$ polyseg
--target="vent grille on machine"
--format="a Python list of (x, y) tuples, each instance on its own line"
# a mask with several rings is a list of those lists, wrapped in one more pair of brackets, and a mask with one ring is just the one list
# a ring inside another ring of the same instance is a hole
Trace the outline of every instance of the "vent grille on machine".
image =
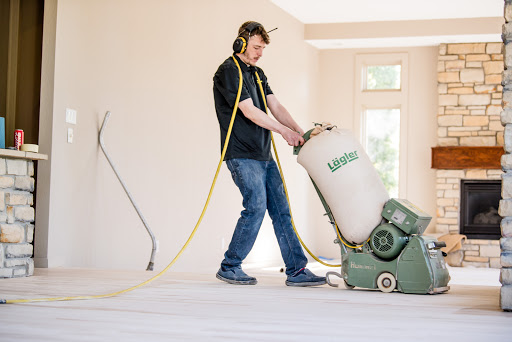
[(381, 230), (375, 234), (375, 238), (373, 243), (375, 248), (379, 251), (382, 252), (386, 252), (390, 250), (393, 246), (394, 240), (393, 236), (390, 232), (383, 230)]

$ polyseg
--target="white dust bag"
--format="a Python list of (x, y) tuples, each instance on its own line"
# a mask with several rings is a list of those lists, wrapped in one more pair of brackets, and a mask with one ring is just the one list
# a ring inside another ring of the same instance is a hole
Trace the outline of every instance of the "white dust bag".
[(348, 241), (354, 244), (360, 244), (367, 240), (373, 230), (382, 220), (381, 213), (385, 203), (389, 200), (389, 196), (376, 170), (365, 151), (349, 130), (335, 128), (331, 130), (326, 130), (311, 138), (302, 147), (298, 155), (297, 161), (305, 168), (319, 189), (331, 210), (343, 237)]

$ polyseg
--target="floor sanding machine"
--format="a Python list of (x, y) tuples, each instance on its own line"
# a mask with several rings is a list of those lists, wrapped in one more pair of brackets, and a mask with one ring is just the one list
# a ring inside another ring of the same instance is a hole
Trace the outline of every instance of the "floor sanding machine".
[(304, 135), (305, 144), (294, 149), (298, 161), (307, 171), (311, 179), (337, 237), (334, 242), (341, 247), (341, 273), (328, 272), (326, 276), (331, 286), (338, 286), (330, 281), (329, 277), (334, 275), (342, 278), (347, 288), (351, 289), (355, 287), (374, 289), (379, 289), (383, 292), (391, 292), (395, 290), (405, 293), (422, 294), (436, 294), (448, 291), (450, 278), (441, 248), (446, 244), (423, 234), (431, 220), (431, 216), (404, 199), (390, 199), (387, 191), (375, 168), (363, 148), (349, 130), (341, 129), (329, 124), (318, 124)]

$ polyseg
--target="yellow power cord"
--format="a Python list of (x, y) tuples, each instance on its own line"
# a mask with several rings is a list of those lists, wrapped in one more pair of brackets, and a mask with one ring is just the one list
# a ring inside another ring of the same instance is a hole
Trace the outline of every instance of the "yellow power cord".
[[(11, 304), (21, 303), (44, 302), (61, 301), (84, 300), (106, 298), (111, 297), (132, 291), (149, 283), (159, 278), (170, 269), (183, 253), (195, 235), (199, 226), (201, 223), (210, 201), (226, 152), (237, 110), (242, 88), (243, 78), (240, 66), (236, 59), (232, 57), (239, 71), (239, 86), (231, 119), (218, 166), (205, 204), (201, 214), (194, 228), (186, 242), (170, 263), (161, 271), (156, 275), (149, 279), (137, 285), (118, 291), (110, 293), (98, 295), (58, 297), (23, 299), (0, 299), (0, 304)], [(291, 212), (291, 206), (290, 211), (291, 220), (294, 231), (298, 238), (301, 244), (314, 259), (325, 266), (334, 267), (339, 267), (342, 265), (333, 265), (325, 263), (318, 258), (309, 250), (300, 237), (296, 229)], [(282, 180), (287, 200), (290, 206), (288, 193), (273, 137), (271, 132), (271, 137), (274, 151)], [(268, 110), (263, 90), (259, 76), (256, 71), (256, 74), (267, 113)], [(337, 230), (338, 237), (343, 241), (338, 231)]]
[(233, 57), (239, 71), (239, 86), (235, 103), (227, 134), (219, 163), (210, 189), (205, 205), (199, 218), (194, 228), (186, 242), (179, 252), (169, 264), (159, 273), (153, 277), (139, 284), (120, 291), (100, 295), (82, 296), (62, 297), (42, 298), (7, 300), (0, 299), (0, 304), (28, 303), (33, 302), (69, 301), (74, 300), (80, 300), (95, 299), (111, 297), (128, 292), (132, 291), (149, 283), (159, 278), (172, 267), (188, 246), (195, 234), (203, 218), (210, 201), (224, 158), (227, 148), (235, 118), (241, 93), (243, 80), (241, 70), (237, 60)]
[[(287, 188), (279, 158), (275, 143), (272, 132), (270, 132), (274, 152), (279, 170), (283, 185), (285, 193), (289, 207), (292, 226), (295, 233), (301, 244), (311, 257), (313, 257), (315, 260), (323, 265), (330, 267), (341, 267), (341, 264), (335, 265), (329, 264), (322, 261), (309, 250), (301, 238), (295, 226), (291, 209), (291, 206), (288, 193)], [(257, 82), (259, 86), (260, 91), (265, 107), (265, 109), (268, 116), (268, 109), (262, 85), (262, 82), (257, 72), (255, 72), (257, 78)], [(339, 232), (337, 232), (340, 239)]]

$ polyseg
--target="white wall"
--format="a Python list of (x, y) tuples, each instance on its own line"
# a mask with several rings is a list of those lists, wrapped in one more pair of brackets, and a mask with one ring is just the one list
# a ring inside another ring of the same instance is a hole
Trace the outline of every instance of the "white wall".
[[(432, 232), (435, 225), (436, 209), (436, 193), (435, 172), (431, 168), (431, 147), (436, 146), (437, 132), (437, 61), (438, 47), (433, 47), (413, 48), (363, 49), (323, 50), (320, 55), (320, 70), (321, 90), (319, 94), (319, 109), (316, 121), (329, 121), (341, 127), (353, 130), (358, 126), (354, 123), (355, 102), (355, 71), (356, 55), (372, 53), (408, 53), (409, 77), (408, 119), (407, 128), (408, 143), (406, 159), (407, 163), (407, 171), (406, 198), (419, 207), (433, 216), (433, 221), (426, 232)], [(325, 256), (330, 257), (339, 256), (339, 248), (331, 242), (335, 239), (334, 232), (325, 218), (320, 217), (324, 210), (319, 201), (311, 203), (312, 211), (310, 225), (317, 230), (315, 247)], [(316, 195), (313, 188), (309, 187), (312, 198)]]
[[(47, 211), (38, 213), (36, 225), (36, 266), (145, 269), (151, 250), (150, 239), (99, 148), (98, 135), (106, 110), (113, 112), (105, 136), (106, 146), (119, 171), (158, 239), (160, 246), (155, 269), (160, 269), (168, 263), (187, 239), (201, 213), (220, 155), (220, 136), (212, 98), (212, 77), (219, 64), (232, 53), (231, 46), (240, 24), (247, 20), (258, 20), (268, 29), (278, 26), (260, 64), (268, 76), (271, 87), (281, 101), (305, 129), (311, 124), (308, 114), (316, 108), (318, 52), (303, 41), (303, 25), (268, 1), (222, 0), (167, 1), (163, 0), (90, 0), (60, 1), (47, 1), (47, 24), (55, 29), (55, 36), (47, 30), (45, 58), (50, 60), (44, 71), (51, 82), (43, 88), (43, 97), (51, 100), (41, 110), (41, 138), (41, 152), (50, 154), (50, 161), (39, 164), (39, 179), (46, 181), (38, 186), (38, 204)], [(194, 240), (173, 269), (180, 271), (216, 271), (221, 260), (242, 207), (240, 195), (224, 164), (210, 206)], [(296, 221), (302, 231), (307, 221), (306, 175), (296, 162), (290, 148), (280, 136), (275, 136), (289, 188)], [(247, 262), (269, 261), (279, 264), (281, 259), (271, 225), (267, 218), (257, 243)], [(65, 123), (65, 108), (78, 110), (77, 126)], [(67, 127), (73, 127), (75, 135), (73, 144), (66, 143)]]
[[(219, 131), (212, 100), (212, 77), (219, 64), (231, 54), (231, 46), (238, 27), (245, 20), (257, 20), (269, 29), (278, 26), (260, 64), (268, 76), (272, 89), (304, 129), (309, 129), (313, 122), (330, 121), (348, 129), (354, 129), (355, 55), (361, 53), (406, 52), (409, 66), (408, 173), (407, 198), (435, 217), (435, 173), (430, 168), (430, 148), (436, 144), (437, 81), (437, 48), (316, 50), (304, 42), (304, 25), (267, 1), (253, 2), (245, 0), (197, 0), (185, 2), (158, 0), (85, 0), (67, 1), (47, 0), (45, 11), (45, 36), (40, 138), (41, 151), (50, 155), (49, 162), (39, 162), (35, 251), (36, 266), (145, 269), (151, 250), (150, 239), (96, 142), (106, 110), (113, 112), (105, 136), (108, 151), (159, 241), (156, 269), (161, 269), (171, 260), (187, 239), (201, 212), (220, 156)], [(173, 269), (179, 271), (215, 271), (228, 244), (241, 208), (241, 197), (224, 164), (209, 208), (194, 240)], [(339, 257), (339, 248), (331, 242), (335, 237), (305, 170), (299, 166), (284, 140), (275, 135), (290, 194), (295, 221), (306, 244), (319, 256)], [(248, 263), (282, 263), (270, 222), (267, 217)], [(64, 117), (66, 107), (78, 110), (77, 126), (65, 124)], [(74, 144), (66, 143), (67, 127), (75, 128)]]

